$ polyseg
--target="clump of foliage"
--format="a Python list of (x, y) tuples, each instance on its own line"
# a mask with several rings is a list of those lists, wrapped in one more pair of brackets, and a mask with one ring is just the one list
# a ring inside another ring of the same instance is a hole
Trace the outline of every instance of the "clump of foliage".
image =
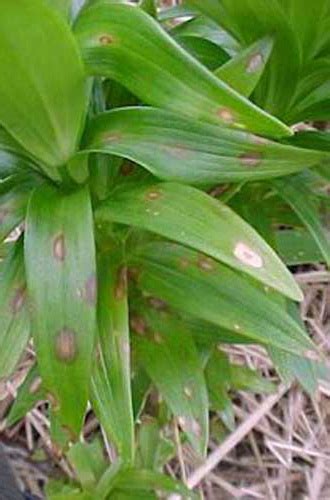
[[(53, 485), (50, 498), (156, 499), (155, 491), (174, 492), (193, 499), (193, 493), (160, 472), (173, 453), (172, 419), (178, 423), (181, 440), (187, 440), (199, 455), (205, 455), (209, 437), (209, 410), (215, 412), (229, 430), (235, 425), (230, 397), (230, 390), (270, 391), (273, 387), (257, 373), (230, 362), (223, 349), (226, 344), (259, 344), (267, 349), (280, 375), (287, 381), (297, 378), (312, 392), (323, 366), (304, 357), (314, 346), (298, 318), (296, 303), (304, 296), (286, 266), (330, 261), (330, 242), (323, 223), (330, 203), (324, 188), (329, 180), (330, 134), (314, 130), (293, 134), (292, 124), (330, 119), (330, 8), (328, 0), (242, 0), (191, 0), (178, 7), (159, 10), (153, 1), (130, 2), (90, 0), (79, 10), (71, 0), (0, 0), (0, 226), (1, 245), (0, 334), (0, 378), (10, 377), (31, 336), (38, 357), (7, 418), (10, 426), (41, 399), (49, 400), (53, 441), (67, 453), (78, 477), (74, 485)], [(97, 442), (77, 445), (89, 402), (113, 448), (114, 462), (108, 467)], [(4, 240), (18, 226), (22, 234), (15, 243)]]

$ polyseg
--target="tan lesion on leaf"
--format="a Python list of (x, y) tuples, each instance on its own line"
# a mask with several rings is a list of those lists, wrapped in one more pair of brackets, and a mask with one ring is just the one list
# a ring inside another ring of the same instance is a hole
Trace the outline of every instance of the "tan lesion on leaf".
[(255, 73), (261, 69), (263, 65), (264, 59), (262, 53), (258, 52), (254, 54), (249, 58), (249, 59), (246, 66), (246, 71), (249, 73)]
[(145, 196), (148, 201), (154, 201), (159, 199), (162, 197), (162, 193), (160, 190), (156, 189), (151, 189), (153, 190), (148, 191)]
[(60, 262), (64, 262), (64, 261), (66, 257), (66, 249), (65, 238), (63, 233), (58, 233), (53, 240), (53, 256), (56, 261)]
[(15, 289), (13, 297), (10, 303), (11, 312), (15, 315), (19, 313), (23, 308), (26, 302), (27, 294), (26, 287), (27, 286), (23, 285)]
[(117, 273), (114, 294), (116, 300), (122, 300), (126, 297), (127, 293), (127, 268), (126, 266), (122, 266), (118, 269)]
[(55, 342), (55, 349), (56, 355), (59, 361), (66, 363), (72, 363), (76, 358), (78, 353), (78, 349), (76, 332), (70, 329), (65, 327), (56, 335)]
[(245, 167), (256, 167), (260, 165), (262, 161), (262, 153), (258, 151), (250, 151), (252, 152), (247, 152), (241, 155), (239, 158), (240, 163)]
[(215, 265), (214, 261), (210, 258), (204, 255), (200, 255), (197, 262), (197, 265), (201, 270), (206, 271), (210, 271), (214, 270)]
[(218, 117), (226, 123), (229, 124), (234, 124), (235, 122), (235, 117), (233, 111), (228, 108), (223, 107), (218, 110), (217, 109), (217, 113)]
[(259, 269), (263, 267), (264, 263), (263, 262), (263, 258), (256, 251), (249, 247), (246, 243), (242, 242), (238, 242), (234, 249), (234, 254), (237, 259), (241, 262), (251, 267)]
[(95, 274), (92, 274), (86, 281), (82, 287), (77, 289), (79, 290), (77, 292), (79, 297), (80, 298), (88, 305), (91, 306), (95, 306), (97, 299), (97, 279)]
[(101, 34), (98, 38), (99, 43), (103, 46), (107, 46), (111, 45), (114, 41), (114, 37), (111, 34), (107, 33), (103, 33), (105, 34)]

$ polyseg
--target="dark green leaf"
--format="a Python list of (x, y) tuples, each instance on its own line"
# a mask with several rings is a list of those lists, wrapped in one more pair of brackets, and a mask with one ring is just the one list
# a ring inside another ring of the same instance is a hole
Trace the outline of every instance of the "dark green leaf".
[(28, 341), (30, 333), (30, 326), (28, 312), (26, 302), (26, 285), (24, 269), (24, 265), (23, 246), (20, 240), (11, 249), (0, 269), (0, 281), (1, 285), (0, 290), (0, 378), (7, 377), (11, 374), (20, 358)]
[(101, 114), (94, 119), (87, 130), (84, 140), (84, 147), (89, 151), (107, 153), (125, 157), (142, 165), (155, 175), (163, 179), (195, 184), (206, 184), (216, 182), (232, 182), (257, 180), (286, 175), (317, 165), (328, 157), (329, 153), (296, 148), (266, 141), (254, 135), (222, 128), (212, 125), (185, 119), (175, 114), (153, 108), (131, 107)]
[(99, 342), (96, 365), (94, 370), (91, 387), (92, 391), (92, 403), (96, 413), (109, 438), (113, 441), (122, 460), (131, 464), (134, 457), (134, 424), (131, 389), (130, 372), (130, 345), (128, 319), (128, 312), (126, 282), (126, 269), (121, 247), (112, 242), (112, 250), (101, 254), (98, 263), (99, 289), (98, 314), (99, 330)]
[(34, 191), (28, 211), (25, 245), (25, 257), (29, 297), (31, 301), (31, 315), (34, 339), (40, 371), (46, 389), (50, 394), (54, 411), (62, 424), (75, 436), (80, 430), (86, 407), (91, 371), (91, 362), (96, 324), (96, 273), (92, 215), (89, 194), (85, 188), (68, 195), (46, 185)]
[(206, 387), (201, 364), (193, 341), (191, 337), (181, 324), (168, 316), (160, 318), (155, 315), (150, 318), (152, 333), (150, 339), (137, 337), (135, 346), (145, 369), (174, 414), (178, 417), (179, 424), (196, 450), (200, 455), (205, 453), (208, 440), (208, 404)]
[(256, 133), (277, 137), (291, 135), (291, 131), (283, 124), (255, 106), (222, 82), (181, 48), (151, 17), (135, 6), (127, 4), (113, 4), (102, 1), (89, 8), (84, 9), (75, 26), (75, 32), (83, 53), (86, 66), (90, 74), (107, 76), (123, 84), (134, 94), (147, 103), (179, 112), (201, 120), (221, 125), (248, 128)]
[(173, 183), (160, 183), (149, 187), (142, 186), (123, 189), (113, 193), (100, 207), (97, 212), (97, 216), (100, 221), (110, 221), (137, 226), (149, 230), (197, 249), (243, 272), (289, 296), (295, 300), (301, 300), (302, 294), (299, 288), (285, 267), (273, 251), (255, 231), (226, 206), (195, 188)]
[(276, 232), (276, 244), (278, 251), (284, 262), (288, 265), (296, 265), (303, 264), (318, 263), (324, 259), (312, 235), (307, 230), (296, 229), (298, 230), (281, 230)]
[(154, 243), (137, 250), (137, 255), (132, 258), (132, 263), (140, 268), (139, 287), (153, 296), (158, 297), (176, 309), (237, 333), (257, 343), (274, 345), (295, 353), (301, 352), (312, 346), (311, 342), (303, 328), (294, 321), (280, 305), (274, 300), (273, 295), (267, 288), (263, 289), (238, 273), (205, 256), (174, 244)]
[(0, 122), (24, 148), (42, 161), (44, 170), (54, 178), (58, 177), (53, 167), (63, 165), (74, 152), (78, 142), (85, 114), (86, 92), (83, 67), (74, 40), (67, 24), (42, 0), (2, 0), (0, 6)]

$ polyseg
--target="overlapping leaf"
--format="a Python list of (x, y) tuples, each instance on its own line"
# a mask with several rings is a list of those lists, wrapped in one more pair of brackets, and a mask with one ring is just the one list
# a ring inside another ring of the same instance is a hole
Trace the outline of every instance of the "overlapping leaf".
[(99, 288), (98, 314), (99, 330), (99, 339), (98, 356), (93, 375), (91, 387), (92, 393), (92, 404), (100, 421), (108, 435), (115, 445), (120, 456), (125, 462), (132, 464), (134, 456), (134, 425), (131, 390), (130, 359), (130, 345), (128, 321), (127, 291), (126, 286), (126, 270), (124, 266), (122, 251), (120, 247), (113, 243), (112, 250), (105, 254), (101, 254), (98, 264)]
[(266, 141), (254, 135), (222, 128), (212, 125), (185, 119), (176, 114), (154, 108), (131, 107), (100, 114), (92, 121), (85, 134), (84, 143), (85, 150), (123, 156), (142, 165), (155, 175), (163, 179), (195, 184), (206, 184), (214, 182), (235, 182), (245, 180), (251, 181), (286, 175), (302, 170), (309, 166), (313, 166), (330, 157), (329, 153), (296, 148)]
[(92, 215), (89, 194), (86, 188), (67, 194), (46, 185), (35, 191), (29, 206), (25, 242), (25, 256), (28, 290), (31, 303), (31, 316), (34, 340), (38, 356), (40, 372), (54, 411), (60, 421), (74, 437), (79, 432), (86, 407), (91, 371), (91, 362), (96, 324), (95, 302), (96, 298), (96, 281), (95, 256)]
[(285, 309), (274, 300), (271, 292), (262, 289), (240, 274), (209, 258), (180, 246), (163, 242), (150, 244), (138, 251), (137, 255), (132, 258), (132, 262), (140, 268), (139, 283), (141, 289), (163, 300), (176, 309), (234, 332), (255, 342), (267, 345), (273, 345), (294, 353), (302, 352), (312, 345), (303, 328), (286, 313)]
[(178, 417), (179, 424), (198, 453), (202, 455), (206, 452), (208, 437), (208, 403), (206, 387), (201, 365), (196, 348), (189, 332), (184, 329), (180, 323), (166, 316), (159, 318), (154, 315), (151, 319), (152, 335), (149, 339), (137, 337), (135, 344), (136, 349), (145, 369), (174, 414)]
[(154, 20), (140, 9), (132, 5), (111, 4), (103, 1), (83, 10), (75, 25), (75, 33), (81, 48), (87, 69), (91, 74), (111, 77), (121, 83), (146, 103), (178, 112), (212, 123), (247, 128), (257, 133), (277, 137), (290, 135), (290, 131), (285, 125), (255, 106), (218, 79), (210, 72), (184, 51), (174, 41)]
[[(0, 122), (26, 150), (50, 167), (59, 166), (66, 162), (75, 150), (80, 133), (85, 112), (86, 94), (84, 71), (75, 42), (68, 26), (51, 7), (47, 6), (43, 0), (2, 0), (0, 7)], [(54, 169), (44, 167), (49, 175), (55, 176)]]
[(7, 377), (11, 374), (20, 358), (27, 343), (30, 333), (29, 317), (26, 302), (27, 297), (26, 292), (26, 286), (24, 268), (23, 246), (20, 240), (12, 248), (1, 267), (0, 272), (0, 373), (0, 378)]
[(255, 231), (226, 206), (195, 188), (173, 183), (160, 183), (153, 185), (127, 187), (114, 192), (107, 200), (102, 203), (96, 213), (99, 221), (111, 221), (140, 227), (180, 242), (203, 252), (237, 269), (274, 288), (296, 300), (300, 300), (302, 296), (301, 291), (284, 265), (273, 251)]

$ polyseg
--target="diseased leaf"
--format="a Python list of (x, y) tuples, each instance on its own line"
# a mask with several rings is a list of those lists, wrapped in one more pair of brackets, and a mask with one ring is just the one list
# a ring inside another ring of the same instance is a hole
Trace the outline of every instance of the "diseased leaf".
[(314, 238), (328, 266), (330, 266), (330, 233), (327, 233), (326, 228), (322, 225), (321, 220), (313, 200), (313, 194), (303, 176), (294, 176), (283, 179), (279, 179), (273, 181), (273, 185), (280, 195), (293, 209)]
[(116, 191), (107, 200), (102, 203), (96, 213), (99, 221), (109, 221), (136, 226), (180, 242), (203, 252), (223, 262), (232, 267), (248, 274), (261, 282), (266, 284), (295, 300), (301, 300), (302, 293), (290, 274), (274, 252), (255, 231), (226, 206), (195, 188), (173, 183), (159, 183), (154, 185), (130, 187)]
[(0, 375), (0, 379), (9, 376), (15, 368), (27, 344), (30, 334), (30, 328), (29, 317), (26, 304), (26, 285), (24, 267), (23, 245), (21, 241), (17, 241), (11, 249), (0, 269)]
[(91, 390), (92, 404), (97, 415), (109, 438), (113, 441), (122, 460), (132, 465), (134, 457), (134, 420), (133, 415), (130, 373), (130, 346), (126, 281), (126, 269), (121, 246), (112, 242), (110, 251), (101, 253), (98, 263), (99, 289), (98, 314), (99, 332), (99, 343), (97, 357), (92, 379)]
[(276, 346), (294, 353), (303, 352), (312, 346), (311, 342), (303, 328), (287, 314), (286, 310), (274, 300), (272, 292), (256, 285), (252, 281), (223, 265), (207, 257), (175, 244), (160, 242), (149, 244), (137, 249), (136, 255), (132, 256), (132, 265), (137, 266), (140, 271), (138, 282), (139, 287), (144, 291), (163, 300), (177, 310), (232, 331), (257, 343)]
[(135, 337), (135, 345), (139, 358), (147, 372), (171, 410), (178, 419), (180, 426), (197, 452), (201, 455), (205, 455), (208, 438), (208, 403), (206, 387), (201, 364), (193, 341), (188, 332), (177, 322), (169, 317), (163, 317), (151, 316), (150, 321), (152, 332), (150, 338)]
[(135, 6), (127, 4), (114, 4), (102, 1), (83, 10), (75, 25), (75, 33), (82, 51), (87, 70), (90, 74), (109, 77), (124, 85), (134, 94), (146, 103), (178, 112), (205, 121), (221, 125), (247, 128), (254, 132), (275, 137), (288, 136), (291, 132), (285, 125), (255, 106), (230, 88), (184, 51), (180, 47), (151, 17)]
[(107, 153), (125, 157), (145, 167), (154, 175), (163, 179), (194, 184), (206, 184), (216, 182), (231, 182), (259, 180), (286, 175), (302, 170), (309, 166), (315, 166), (329, 157), (330, 153), (290, 147), (265, 140), (254, 135), (222, 128), (212, 125), (185, 119), (176, 114), (154, 108), (131, 107), (100, 114), (92, 121), (85, 134), (83, 146), (87, 151)]
[(35, 191), (29, 204), (25, 241), (25, 258), (28, 289), (31, 306), (32, 331), (39, 362), (40, 372), (54, 411), (60, 422), (74, 437), (79, 433), (86, 408), (91, 372), (91, 362), (96, 324), (96, 273), (92, 215), (89, 194), (86, 188), (67, 194), (46, 185)]
[(263, 73), (272, 51), (273, 45), (273, 39), (270, 37), (265, 37), (252, 45), (238, 54), (225, 64), (219, 67), (215, 73), (220, 79), (242, 95), (249, 97), (256, 87)]
[(78, 49), (68, 26), (43, 0), (2, 0), (0, 6), (0, 122), (24, 148), (41, 161), (43, 170), (54, 179), (59, 178), (54, 168), (63, 165), (74, 152), (78, 142), (84, 118), (86, 101), (85, 76)]

